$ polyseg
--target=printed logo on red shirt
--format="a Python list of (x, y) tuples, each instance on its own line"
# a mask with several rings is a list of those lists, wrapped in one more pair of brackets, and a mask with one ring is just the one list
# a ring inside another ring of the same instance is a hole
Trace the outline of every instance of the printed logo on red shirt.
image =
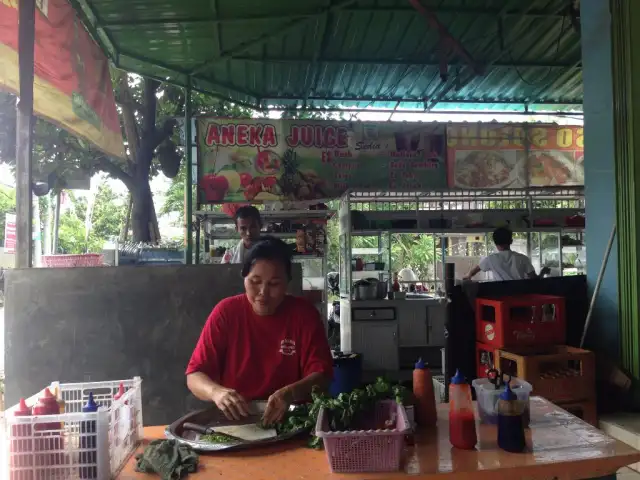
[(281, 341), (280, 349), (279, 352), (284, 355), (291, 356), (295, 355), (296, 353), (296, 345), (294, 340), (286, 339), (285, 339)]

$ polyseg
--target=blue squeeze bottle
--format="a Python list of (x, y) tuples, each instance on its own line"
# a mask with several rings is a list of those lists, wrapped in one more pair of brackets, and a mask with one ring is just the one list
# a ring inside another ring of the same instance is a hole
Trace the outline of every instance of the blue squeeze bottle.
[(524, 423), (525, 403), (518, 400), (517, 396), (510, 388), (509, 382), (507, 383), (505, 391), (500, 394), (498, 404), (498, 447), (508, 452), (517, 453), (524, 451), (526, 445), (525, 440)]
[[(80, 455), (80, 478), (85, 479), (98, 479), (97, 470), (97, 420), (89, 420), (81, 422), (80, 448), (83, 450)], [(87, 403), (82, 408), (83, 413), (97, 412), (98, 406), (94, 400), (93, 393), (90, 393)]]

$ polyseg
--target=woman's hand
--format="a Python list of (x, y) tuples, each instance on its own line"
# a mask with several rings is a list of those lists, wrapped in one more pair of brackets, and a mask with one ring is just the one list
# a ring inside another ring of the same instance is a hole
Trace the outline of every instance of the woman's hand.
[(211, 398), (216, 405), (229, 420), (239, 420), (249, 415), (249, 407), (246, 400), (235, 390), (219, 386), (212, 392)]
[(267, 406), (263, 416), (263, 423), (268, 426), (274, 425), (280, 422), (283, 418), (293, 400), (293, 393), (289, 387), (285, 387), (278, 390), (268, 398)]

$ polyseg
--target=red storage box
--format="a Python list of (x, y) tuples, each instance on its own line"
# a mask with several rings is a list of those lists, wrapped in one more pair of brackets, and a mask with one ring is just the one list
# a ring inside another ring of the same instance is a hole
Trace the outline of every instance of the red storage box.
[(540, 345), (561, 344), (565, 343), (566, 333), (565, 298), (556, 296), (530, 294), (493, 299), (477, 298), (476, 303), (476, 341), (497, 348), (509, 346)]
[(494, 347), (478, 342), (476, 342), (476, 372), (477, 378), (487, 378), (489, 370), (494, 367), (495, 363), (495, 351)]

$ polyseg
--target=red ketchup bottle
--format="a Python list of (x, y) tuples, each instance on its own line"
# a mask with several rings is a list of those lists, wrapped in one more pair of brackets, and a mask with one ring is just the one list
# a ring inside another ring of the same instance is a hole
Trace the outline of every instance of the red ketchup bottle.
[[(61, 436), (61, 430), (62, 426), (60, 422), (52, 422), (48, 423), (36, 423), (34, 427), (35, 438), (34, 439), (36, 453), (36, 465), (58, 465), (62, 463), (63, 453), (63, 440)], [(32, 411), (34, 416), (53, 415), (60, 415), (60, 408), (57, 399), (51, 392), (49, 388), (45, 388), (43, 394), (38, 400)], [(44, 453), (42, 452), (53, 452), (51, 453)]]
[(433, 381), (431, 373), (424, 361), (420, 358), (416, 363), (413, 373), (413, 393), (416, 400), (414, 407), (416, 422), (420, 427), (431, 427), (436, 425), (437, 421), (437, 417), (435, 401), (435, 395), (433, 387)]
[[(32, 462), (33, 456), (32, 424), (14, 424), (11, 431), (10, 454), (10, 480), (33, 480)], [(14, 412), (15, 417), (31, 416), (31, 410), (26, 404), (24, 398), (21, 398), (18, 407)]]
[(119, 385), (118, 392), (113, 396), (113, 400), (118, 400), (125, 394), (125, 390), (122, 381)]
[(464, 376), (457, 370), (455, 375), (451, 380), (449, 388), (449, 427), (450, 443), (455, 447), (460, 449), (471, 450), (475, 447), (477, 440), (474, 412), (470, 387), (465, 381)]

